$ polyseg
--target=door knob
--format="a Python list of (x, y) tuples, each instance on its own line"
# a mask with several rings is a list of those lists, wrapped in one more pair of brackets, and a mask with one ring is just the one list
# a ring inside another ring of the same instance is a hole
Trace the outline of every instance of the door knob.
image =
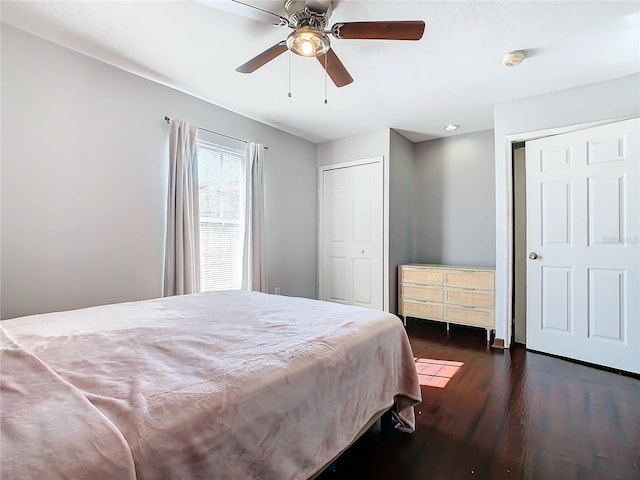
[(365, 251), (363, 248), (360, 253), (363, 254), (365, 253)]
[(534, 260), (538, 258), (538, 256), (536, 252), (531, 252), (528, 257), (530, 257), (528, 258)]

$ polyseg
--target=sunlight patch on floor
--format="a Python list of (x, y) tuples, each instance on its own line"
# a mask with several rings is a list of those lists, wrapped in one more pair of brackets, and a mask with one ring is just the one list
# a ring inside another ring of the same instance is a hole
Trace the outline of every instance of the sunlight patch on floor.
[(440, 388), (444, 388), (450, 380), (464, 364), (463, 362), (449, 361), (421, 358), (416, 358), (416, 369), (418, 374), (420, 385)]

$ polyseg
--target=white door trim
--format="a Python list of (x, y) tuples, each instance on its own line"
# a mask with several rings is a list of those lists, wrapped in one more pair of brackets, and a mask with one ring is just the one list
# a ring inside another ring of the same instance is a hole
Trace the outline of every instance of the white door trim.
[(323, 298), (323, 261), (324, 249), (322, 240), (324, 231), (322, 221), (324, 214), (324, 201), (323, 180), (325, 171), (377, 163), (381, 163), (383, 178), (383, 233), (382, 237), (383, 241), (383, 310), (389, 312), (389, 254), (388, 249), (389, 239), (388, 234), (389, 222), (388, 195), (386, 163), (383, 156), (377, 156), (351, 161), (319, 166), (318, 169), (318, 183), (317, 187), (318, 211), (317, 223), (318, 227), (317, 244), (318, 251), (317, 264), (318, 277), (317, 279), (318, 287), (317, 298)]
[[(496, 324), (502, 324), (505, 334), (504, 347), (509, 348), (511, 342), (512, 332), (513, 302), (514, 281), (513, 274), (514, 253), (513, 190), (513, 165), (512, 144), (543, 137), (561, 134), (583, 129), (617, 122), (637, 117), (637, 115), (620, 118), (584, 123), (580, 124), (506, 135), (503, 146), (505, 150), (506, 170), (505, 182), (496, 182), (496, 194), (504, 199), (506, 208), (501, 211), (496, 211), (496, 216), (502, 216), (502, 222), (496, 220), (496, 245), (506, 245), (505, 250), (496, 250), (496, 285), (504, 285), (506, 292), (502, 295), (496, 295)], [(499, 224), (506, 225), (506, 232), (499, 228)], [(507, 241), (503, 242), (506, 236)]]

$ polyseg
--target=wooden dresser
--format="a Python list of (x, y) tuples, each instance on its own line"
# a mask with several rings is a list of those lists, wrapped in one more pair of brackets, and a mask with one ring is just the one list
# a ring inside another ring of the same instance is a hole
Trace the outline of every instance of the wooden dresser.
[(488, 341), (490, 341), (491, 332), (495, 327), (495, 268), (440, 265), (414, 264), (398, 266), (399, 282), (399, 315), (403, 318), (406, 326), (406, 317), (420, 318), (445, 322), (448, 330), (450, 323), (486, 328)]

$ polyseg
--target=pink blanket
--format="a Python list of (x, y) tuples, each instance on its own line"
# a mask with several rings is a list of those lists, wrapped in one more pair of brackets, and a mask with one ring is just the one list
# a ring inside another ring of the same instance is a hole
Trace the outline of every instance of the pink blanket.
[[(5, 363), (3, 347), (2, 420), (2, 478), (35, 478), (36, 469), (77, 468), (87, 478), (192, 479), (306, 479), (348, 446), (372, 416), (396, 402), (406, 431), (414, 429), (413, 405), (420, 400), (420, 390), (410, 345), (399, 318), (377, 311), (305, 299), (246, 292), (219, 292), (105, 306), (3, 321), (2, 325), (18, 343), (7, 350), (22, 359)], [(36, 387), (24, 372), (46, 377), (46, 387)], [(32, 411), (38, 413), (25, 423), (15, 422)], [(52, 392), (56, 392), (58, 404), (48, 405)], [(81, 474), (60, 474), (61, 478), (83, 478)]]
[(77, 389), (70, 385), (34, 356), (18, 346), (0, 327), (1, 345), (0, 358), (2, 373), (0, 382), (1, 432), (0, 457), (2, 465), (0, 479), (77, 479), (108, 478), (135, 479), (135, 472), (130, 449), (119, 431)]

